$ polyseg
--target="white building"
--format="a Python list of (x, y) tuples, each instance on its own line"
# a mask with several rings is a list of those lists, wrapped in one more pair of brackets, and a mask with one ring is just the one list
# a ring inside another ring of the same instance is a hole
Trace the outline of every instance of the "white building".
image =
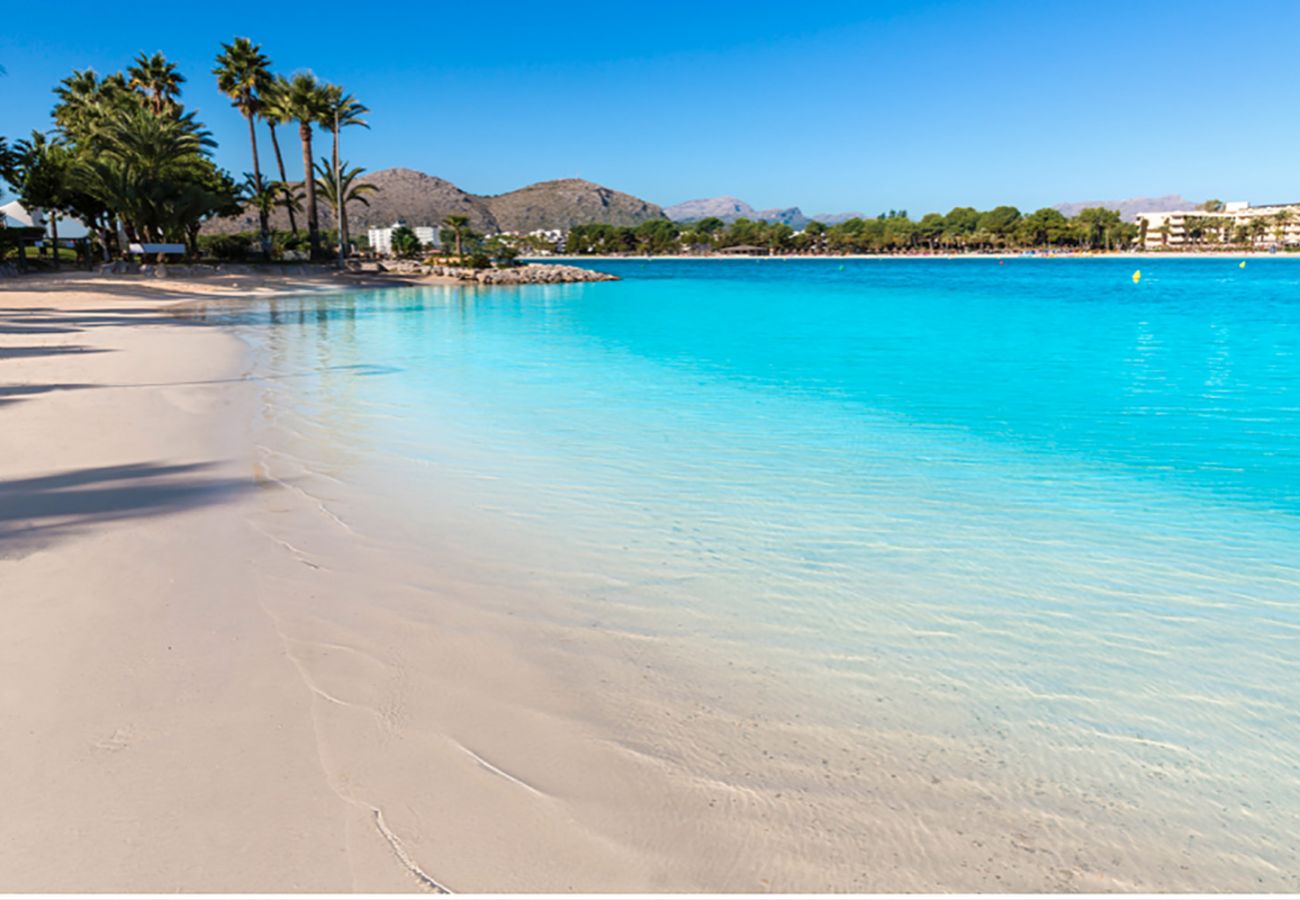
[(44, 228), (46, 224), (42, 211), (38, 210), (29, 213), (19, 201), (15, 200), (0, 206), (0, 223), (6, 227), (39, 227)]
[[(392, 246), (392, 234), (395, 229), (403, 227), (404, 223), (398, 222), (386, 228), (370, 228), (368, 233), (370, 248), (372, 252), (378, 255), (389, 256), (393, 255)], [(405, 226), (414, 232), (421, 245), (431, 248), (441, 248), (441, 243), (438, 228), (431, 226)]]
[[(35, 227), (48, 229), (48, 220), (43, 210), (29, 211), (17, 200), (0, 205), (0, 227)], [(60, 239), (80, 238), (87, 236), (88, 232), (84, 224), (79, 220), (60, 215), (58, 219), (58, 230)]]
[(1181, 248), (1198, 245), (1246, 245), (1257, 248), (1300, 246), (1300, 203), (1253, 206), (1243, 200), (1224, 204), (1222, 209), (1216, 211), (1194, 210), (1140, 213), (1134, 217), (1139, 229), (1139, 244), (1142, 249)]

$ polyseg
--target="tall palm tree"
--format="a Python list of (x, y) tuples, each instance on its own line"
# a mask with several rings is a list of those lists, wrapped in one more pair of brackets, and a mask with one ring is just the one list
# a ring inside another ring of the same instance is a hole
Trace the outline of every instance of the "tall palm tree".
[(1262, 243), (1266, 236), (1269, 229), (1269, 223), (1263, 216), (1253, 216), (1247, 226), (1253, 245)]
[(277, 126), (287, 124), (294, 120), (282, 101), (289, 81), (282, 76), (276, 75), (264, 93), (259, 113), (261, 117), (267, 124), (284, 194), (284, 206), (288, 215), (291, 231), (296, 237), (298, 229), (295, 213), (301, 210), (301, 205), (295, 202), (290, 193), (290, 185), (276, 131)]
[(317, 176), (316, 189), (320, 196), (329, 204), (331, 209), (337, 210), (340, 218), (338, 225), (344, 248), (348, 247), (348, 205), (355, 202), (369, 207), (369, 202), (365, 195), (379, 190), (378, 186), (364, 182), (357, 183), (357, 179), (367, 170), (361, 167), (349, 168), (347, 161), (340, 161), (335, 168), (328, 159), (322, 158), (315, 168)]
[(1275, 232), (1277, 239), (1278, 245), (1284, 245), (1286, 241), (1286, 236), (1292, 215), (1291, 211), (1286, 209), (1282, 209), (1274, 215), (1273, 220), (1275, 224)]
[(321, 84), (311, 72), (299, 72), (287, 81), (280, 98), (285, 111), (299, 126), (299, 135), (302, 146), (304, 181), (306, 196), (308, 232), (312, 258), (319, 256), (319, 230), (315, 184), (312, 158), (312, 129), (321, 120), (328, 103), (328, 98)]
[[(261, 51), (260, 45), (253, 44), (247, 37), (236, 37), (231, 43), (222, 45), (222, 51), (216, 58), (216, 67), (212, 73), (217, 76), (218, 88), (231, 99), (232, 103), (246, 118), (250, 138), (253, 172), (257, 195), (263, 194), (263, 184), (258, 153), (255, 120), (264, 93), (271, 83), (270, 61)], [(259, 205), (260, 239), (264, 258), (269, 258), (270, 250), (268, 208)]]
[[(369, 112), (368, 108), (359, 102), (351, 94), (346, 94), (339, 85), (327, 85), (324, 89), (327, 103), (320, 123), (320, 127), (332, 131), (332, 172), (340, 172), (339, 142), (341, 128), (355, 126), (369, 128), (368, 123), (362, 117)], [(346, 210), (340, 212), (339, 235), (341, 245), (346, 247), (349, 235), (347, 231)]]
[(462, 215), (447, 215), (443, 221), (443, 225), (454, 232), (456, 249), (456, 254), (458, 258), (462, 256), (462, 236), (469, 223), (469, 217)]
[(148, 58), (144, 53), (138, 55), (133, 66), (128, 68), (129, 86), (145, 95), (148, 99), (150, 108), (154, 115), (177, 112), (179, 107), (177, 100), (181, 92), (181, 85), (187, 80), (178, 71), (176, 64), (170, 62), (159, 52)]

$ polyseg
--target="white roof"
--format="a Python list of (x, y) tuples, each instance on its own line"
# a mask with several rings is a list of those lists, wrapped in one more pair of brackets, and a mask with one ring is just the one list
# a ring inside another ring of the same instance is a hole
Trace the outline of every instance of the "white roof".
[(40, 227), (45, 224), (43, 215), (38, 209), (34, 216), (27, 211), (19, 201), (15, 200), (0, 206), (0, 215), (4, 216), (9, 224), (20, 227)]

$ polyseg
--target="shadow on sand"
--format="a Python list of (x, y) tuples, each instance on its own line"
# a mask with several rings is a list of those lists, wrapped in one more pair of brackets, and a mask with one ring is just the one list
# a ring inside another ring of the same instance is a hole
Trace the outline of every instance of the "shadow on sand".
[(150, 462), (62, 471), (29, 478), (0, 481), (0, 559), (16, 559), (67, 537), (118, 521), (175, 513), (219, 503), (257, 487), (249, 478), (226, 478), (210, 475), (213, 463), (165, 464)]

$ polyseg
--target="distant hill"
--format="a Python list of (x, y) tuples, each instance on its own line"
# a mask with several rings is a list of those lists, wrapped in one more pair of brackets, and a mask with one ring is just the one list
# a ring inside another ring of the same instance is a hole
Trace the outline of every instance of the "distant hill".
[(1194, 209), (1198, 204), (1179, 195), (1175, 194), (1158, 197), (1145, 197), (1120, 200), (1103, 200), (1063, 203), (1052, 207), (1068, 217), (1073, 217), (1086, 208), (1100, 207), (1117, 211), (1125, 221), (1131, 220), (1136, 214), (1143, 212), (1163, 212)]
[(711, 217), (730, 223), (742, 218), (757, 221), (781, 222), (797, 229), (803, 227), (809, 220), (798, 207), (757, 210), (744, 201), (734, 197), (724, 196), (686, 201), (664, 208), (667, 217), (677, 222), (688, 223)]
[(534, 184), (505, 194), (480, 198), (487, 206), (501, 230), (523, 232), (541, 229), (556, 229), (567, 230), (575, 225), (596, 223), (623, 226), (633, 226), (648, 220), (665, 218), (664, 210), (653, 203), (581, 179), (563, 179)]
[(854, 218), (869, 218), (865, 213), (856, 212), (826, 213), (820, 213), (811, 217), (811, 219), (826, 225), (832, 225), (839, 224)]
[(691, 200), (665, 207), (664, 212), (667, 217), (678, 222), (692, 222), (711, 217), (715, 217), (726, 222), (732, 222), (739, 218), (757, 219), (757, 211), (747, 203), (734, 197), (720, 197)]
[[(388, 226), (399, 220), (412, 225), (438, 225), (450, 214), (468, 216), (472, 230), (487, 233), (557, 228), (566, 230), (577, 224), (599, 223), (631, 226), (650, 219), (663, 218), (663, 209), (647, 201), (592, 183), (575, 179), (542, 182), (496, 196), (478, 196), (464, 191), (449, 181), (406, 168), (391, 168), (366, 175), (361, 181), (376, 185), (380, 190), (365, 194), (370, 206), (354, 203), (349, 206), (349, 222), (353, 233), (360, 233), (371, 226)], [(204, 233), (230, 233), (257, 230), (257, 214), (250, 206), (241, 215), (207, 222)], [(317, 208), (322, 228), (334, 226), (333, 210), (323, 202)], [(288, 216), (281, 208), (271, 215), (271, 228), (288, 230)], [(303, 228), (306, 215), (298, 215), (298, 225)]]

